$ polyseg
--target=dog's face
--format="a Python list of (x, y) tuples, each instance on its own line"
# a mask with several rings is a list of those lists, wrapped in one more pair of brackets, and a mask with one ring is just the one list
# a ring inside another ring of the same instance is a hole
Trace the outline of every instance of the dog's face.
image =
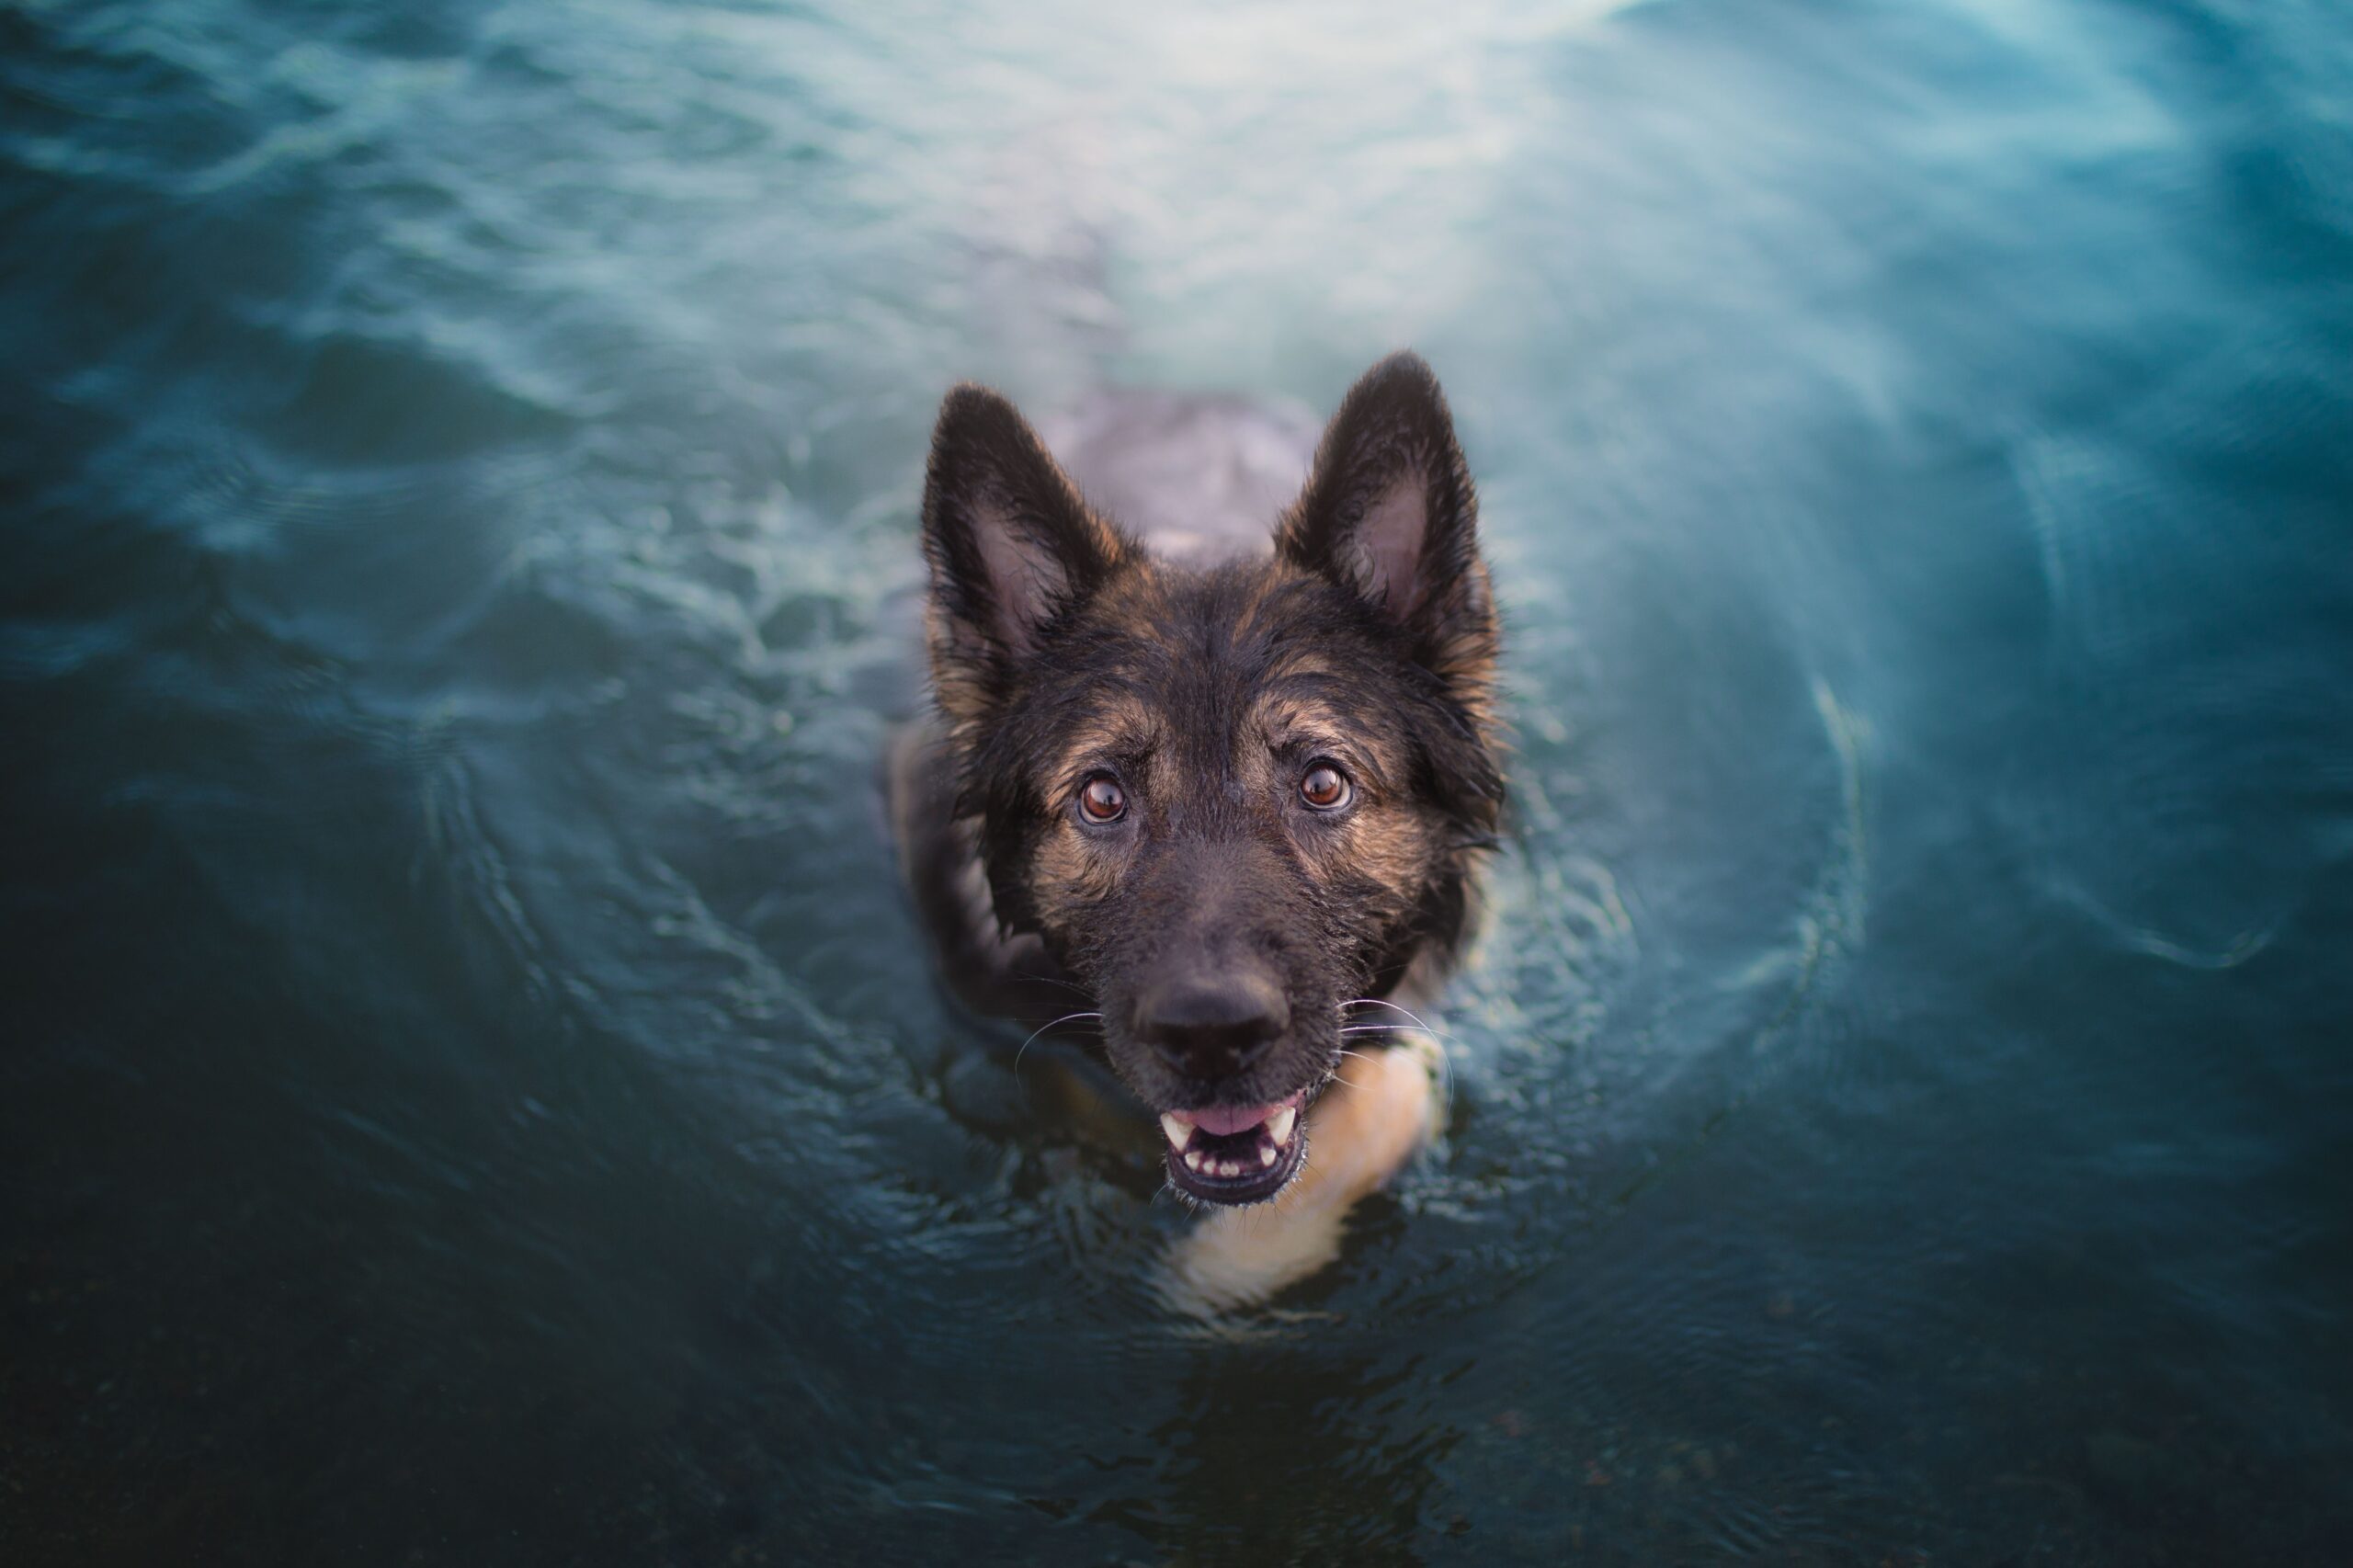
[(1437, 382), (1420, 359), (1400, 355), (1366, 374), (1329, 426), (1303, 494), (1277, 523), (1273, 557), (1196, 573), (1163, 563), (1085, 504), (1010, 403), (977, 387), (949, 394), (935, 438), (924, 507), (934, 679), (960, 766), (960, 812), (973, 818), (997, 916), (1009, 931), (1032, 932), (1097, 1001), (1111, 1062), (1163, 1122), (1171, 1182), (1199, 1200), (1240, 1204), (1271, 1198), (1306, 1157), (1300, 1111), (1336, 1069), (1350, 1005), (1382, 994), (1423, 949), (1447, 950), (1461, 931), (1470, 857), (1492, 838), (1502, 800), (1487, 707), (1497, 635), (1487, 575), (1476, 548), (1474, 495)]

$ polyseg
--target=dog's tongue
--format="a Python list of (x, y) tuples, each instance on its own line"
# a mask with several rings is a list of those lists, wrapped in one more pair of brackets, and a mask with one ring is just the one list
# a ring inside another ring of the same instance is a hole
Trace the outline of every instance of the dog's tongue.
[(1178, 1113), (1180, 1117), (1203, 1131), (1219, 1136), (1227, 1136), (1258, 1125), (1268, 1119), (1277, 1108), (1271, 1105), (1249, 1107), (1222, 1106)]
[(1176, 1119), (1214, 1136), (1230, 1136), (1258, 1126), (1287, 1108), (1296, 1111), (1304, 1097), (1303, 1092), (1274, 1104), (1252, 1106), (1218, 1106), (1168, 1113)]

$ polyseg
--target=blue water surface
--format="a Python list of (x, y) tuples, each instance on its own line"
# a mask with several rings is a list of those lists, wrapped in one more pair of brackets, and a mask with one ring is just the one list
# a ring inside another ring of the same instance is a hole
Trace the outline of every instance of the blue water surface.
[[(17, 0), (0, 15), (0, 1561), (42, 1562), (2342, 1562), (2353, 1547), (2353, 18), (2336, 0), (1660, 0), (1654, 4), (835, 5)], [(1487, 937), (1444, 1012), (1456, 1063), (1448, 1133), (1355, 1223), (1340, 1264), (1263, 1308), (1204, 1324), (1162, 1301), (1153, 1266), (1188, 1221), (1157, 1188), (1150, 1126), (1064, 1091), (1084, 1074), (1045, 1041), (1024, 1062), (936, 993), (881, 832), (873, 767), (890, 725), (919, 702), (913, 515), (930, 415), (952, 380), (985, 377), (1045, 413), (1105, 382), (1233, 391), (1325, 409), (1371, 358), (1410, 344), (1444, 377), (1473, 464), (1509, 626), (1514, 806)]]

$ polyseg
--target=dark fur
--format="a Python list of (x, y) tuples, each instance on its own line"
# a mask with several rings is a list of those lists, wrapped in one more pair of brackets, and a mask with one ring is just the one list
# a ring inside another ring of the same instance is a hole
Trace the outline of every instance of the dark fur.
[[(1419, 358), (1399, 354), (1366, 373), (1326, 428), (1303, 492), (1275, 523), (1273, 553), (1197, 569), (1171, 565), (1088, 506), (1011, 403), (978, 386), (957, 387), (942, 404), (923, 503), (923, 544), (931, 572), (930, 648), (940, 723), (903, 748), (893, 787), (906, 866), (952, 980), (983, 1010), (1041, 1017), (1080, 1006), (1069, 985), (1094, 1000), (1112, 1066), (1153, 1109), (1271, 1103), (1326, 1081), (1337, 1062), (1343, 1004), (1443, 970), (1467, 935), (1474, 857), (1492, 843), (1504, 798), (1490, 705), (1498, 628), (1476, 536), (1476, 497), (1436, 380)], [(1344, 812), (1313, 811), (1298, 794), (1302, 773), (1320, 758), (1339, 762), (1356, 793)], [(1074, 793), (1096, 773), (1117, 775), (1129, 813), (1110, 827), (1083, 818)], [(1247, 1043), (1211, 1028), (1237, 1009), (1263, 1027)]]

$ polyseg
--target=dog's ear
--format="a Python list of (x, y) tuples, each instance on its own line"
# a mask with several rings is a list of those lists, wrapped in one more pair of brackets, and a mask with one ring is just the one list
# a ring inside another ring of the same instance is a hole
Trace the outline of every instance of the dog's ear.
[(1279, 525), (1276, 548), (1284, 558), (1349, 586), (1399, 625), (1408, 637), (1417, 660), (1444, 678), (1476, 707), (1483, 701), (1496, 651), (1497, 627), (1489, 579), (1477, 545), (1475, 493), (1438, 381), (1418, 355), (1402, 351), (1377, 363), (1354, 385), (1324, 432), (1304, 490)]
[(997, 392), (969, 383), (953, 388), (943, 402), (933, 438), (922, 508), (923, 545), (930, 571), (929, 638), (935, 677), (943, 707), (954, 720), (976, 719), (1003, 697), (1017, 667), (1050, 633), (1056, 620), (1105, 580), (1119, 564), (1127, 547), (1116, 531), (1093, 514), (1015, 406)]

